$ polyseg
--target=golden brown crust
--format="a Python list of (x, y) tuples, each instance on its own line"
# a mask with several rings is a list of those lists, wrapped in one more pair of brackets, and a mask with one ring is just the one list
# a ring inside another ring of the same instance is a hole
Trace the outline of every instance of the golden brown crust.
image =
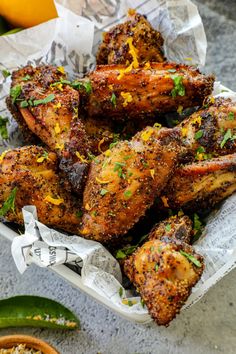
[[(149, 68), (141, 67), (132, 70), (121, 75), (126, 67), (122, 65), (110, 65), (98, 66), (89, 76), (93, 90), (87, 99), (87, 111), (90, 116), (108, 116), (113, 119), (118, 120), (133, 119), (137, 120), (143, 118), (156, 116), (160, 113), (176, 111), (180, 105), (184, 108), (201, 105), (206, 97), (212, 92), (214, 79), (212, 76), (203, 76), (197, 69), (184, 65), (172, 63), (151, 63)], [(176, 94), (176, 98), (171, 95), (175, 85), (173, 78), (177, 76), (182, 78), (182, 82), (185, 89), (183, 96)], [(170, 73), (168, 70), (175, 71)], [(114, 102), (114, 94), (116, 98)]]
[(130, 11), (128, 15), (128, 20), (111, 28), (109, 31), (103, 34), (103, 40), (98, 49), (97, 56), (97, 65), (114, 64), (130, 64), (132, 61), (132, 57), (129, 51), (129, 47), (127, 43), (127, 39), (132, 38), (134, 46), (137, 52), (138, 63), (142, 64), (148, 62), (164, 62), (163, 47), (164, 42), (160, 32), (154, 30), (145, 17), (139, 14), (134, 11)]
[(0, 206), (1, 208), (14, 188), (17, 187), (15, 203), (15, 212), (9, 211), (5, 216), (7, 221), (15, 222), (21, 224), (23, 223), (22, 208), (27, 205), (36, 205), (39, 221), (49, 226), (61, 229), (69, 232), (78, 233), (79, 224), (81, 220), (77, 217), (77, 213), (80, 209), (80, 201), (71, 194), (65, 191), (58, 175), (58, 161), (55, 153), (45, 151), (43, 147), (29, 146), (8, 151), (1, 156), (0, 167)]
[[(198, 282), (204, 269), (203, 257), (193, 251), (192, 247), (178, 240), (166, 237), (160, 239), (155, 239), (148, 241), (134, 252), (124, 263), (124, 269), (125, 273), (136, 288), (147, 307), (150, 314), (157, 324), (168, 326), (171, 320), (173, 320), (190, 295), (192, 287)], [(198, 266), (191, 261), (188, 256), (193, 257)]]
[(147, 127), (146, 129), (136, 134), (131, 141), (126, 141), (120, 142), (109, 151), (103, 155), (99, 155), (91, 165), (86, 186), (84, 192), (83, 204), (85, 211), (83, 218), (83, 223), (81, 232), (84, 237), (89, 238), (105, 243), (122, 236), (132, 227), (153, 203), (155, 198), (165, 186), (172, 173), (175, 166), (179, 150), (178, 136), (173, 135), (171, 130), (167, 129), (158, 130), (157, 128)]

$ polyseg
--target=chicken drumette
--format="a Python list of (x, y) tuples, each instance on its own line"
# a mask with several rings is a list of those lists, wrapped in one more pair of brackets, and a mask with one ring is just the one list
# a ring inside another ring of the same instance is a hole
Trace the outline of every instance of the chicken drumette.
[(48, 152), (41, 147), (33, 146), (30, 146), (3, 152), (0, 158), (0, 198), (1, 214), (8, 221), (14, 222), (19, 224), (23, 224), (22, 208), (27, 205), (36, 205), (39, 221), (49, 226), (78, 234), (79, 225), (81, 221), (77, 214), (81, 205), (80, 201), (71, 194), (65, 191), (63, 183), (58, 174), (58, 162), (56, 154), (52, 152)]
[[(128, 20), (124, 23), (116, 25), (107, 32), (103, 34), (103, 41), (98, 48), (97, 57), (97, 65), (112, 64), (124, 64), (128, 65), (133, 61), (133, 57), (129, 50), (135, 51), (139, 63), (143, 64), (149, 61), (154, 62), (163, 62), (164, 58), (162, 46), (164, 42), (160, 32), (154, 30), (144, 16), (137, 13), (133, 10), (128, 11)], [(127, 41), (131, 41), (133, 48), (131, 49)]]
[(171, 229), (168, 236), (165, 236), (162, 223), (154, 228), (150, 235), (150, 239), (135, 251), (124, 263), (124, 272), (135, 286), (140, 295), (147, 307), (149, 312), (157, 324), (167, 326), (170, 322), (179, 312), (189, 296), (192, 288), (199, 280), (204, 269), (203, 258), (198, 254), (194, 252), (193, 248), (186, 243), (176, 238), (179, 231), (179, 225), (182, 224), (182, 231), (185, 227), (184, 236), (188, 241), (190, 230), (190, 222), (187, 217), (183, 218), (174, 217), (175, 223), (170, 219), (165, 222), (166, 225), (170, 225)]

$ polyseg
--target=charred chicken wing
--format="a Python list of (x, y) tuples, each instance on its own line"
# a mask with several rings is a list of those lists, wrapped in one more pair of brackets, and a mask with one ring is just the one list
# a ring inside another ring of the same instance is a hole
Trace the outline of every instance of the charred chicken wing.
[(157, 324), (168, 326), (171, 320), (179, 313), (181, 308), (189, 297), (192, 288), (199, 280), (204, 269), (203, 258), (194, 252), (193, 248), (185, 243), (173, 238), (163, 237), (160, 239), (153, 239), (146, 242), (131, 255), (124, 263), (124, 269), (125, 273), (136, 288), (147, 307), (149, 312)]
[[(46, 151), (41, 147), (31, 146), (21, 148), (3, 152), (0, 158), (0, 200), (1, 214), (8, 221), (14, 222), (19, 224), (23, 224), (22, 208), (27, 205), (36, 205), (39, 221), (49, 226), (74, 233), (78, 233), (80, 220), (77, 213), (80, 208), (80, 200), (64, 190), (62, 182), (59, 178), (57, 168), (58, 163), (56, 153)], [(11, 199), (13, 203), (8, 207)]]
[[(128, 20), (124, 23), (116, 25), (103, 35), (103, 41), (100, 46), (97, 53), (97, 65), (112, 64), (130, 64), (134, 58), (130, 51), (134, 51), (140, 64), (143, 64), (149, 61), (154, 62), (163, 62), (164, 58), (162, 46), (163, 46), (163, 39), (160, 32), (154, 30), (144, 16), (137, 13), (133, 10), (130, 10), (128, 14)], [(133, 46), (130, 46), (131, 42)]]
[(91, 165), (84, 193), (83, 202), (85, 213), (83, 216), (83, 223), (81, 232), (84, 237), (89, 238), (105, 243), (125, 234), (139, 219), (153, 203), (155, 198), (165, 186), (171, 175), (176, 164), (177, 157), (179, 152), (179, 144), (178, 137), (169, 129), (163, 129), (159, 130), (154, 127), (148, 127), (137, 134), (129, 141), (120, 142), (110, 150), (107, 150), (104, 154), (97, 156)]
[(157, 113), (176, 111), (179, 106), (186, 107), (191, 107), (201, 105), (206, 97), (212, 92), (214, 78), (211, 76), (204, 76), (196, 69), (183, 65), (171, 63), (151, 63), (148, 67), (144, 67), (133, 68), (129, 70), (125, 66), (119, 65), (112, 65), (98, 66), (95, 71), (90, 73), (89, 78), (92, 87), (92, 91), (85, 99), (85, 104), (88, 114), (93, 117), (102, 116), (109, 117), (116, 120), (134, 119), (135, 120), (148, 117), (157, 117)]
[(180, 209), (178, 208), (188, 209), (195, 211), (199, 209), (199, 206), (202, 209), (214, 206), (217, 203), (229, 196), (236, 191), (236, 154), (223, 156), (209, 160), (180, 166), (175, 172), (166, 189), (161, 199), (165, 201), (165, 206), (174, 209)]

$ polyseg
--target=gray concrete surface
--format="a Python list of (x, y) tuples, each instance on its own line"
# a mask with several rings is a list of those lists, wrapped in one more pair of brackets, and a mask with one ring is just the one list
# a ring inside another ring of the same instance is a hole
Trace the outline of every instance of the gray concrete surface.
[[(236, 270), (232, 272), (207, 293), (205, 297), (189, 310), (182, 312), (174, 322), (167, 328), (159, 328), (155, 324), (143, 325), (137, 325), (122, 319), (79, 291), (74, 289), (63, 280), (52, 273), (33, 266), (22, 276), (18, 274), (10, 254), (10, 244), (4, 240), (0, 240), (0, 298), (18, 294), (32, 294), (46, 296), (58, 300), (69, 307), (80, 317), (82, 328), (80, 332), (66, 332), (32, 329), (10, 329), (0, 330), (0, 336), (11, 333), (26, 333), (35, 335), (51, 343), (63, 354), (95, 354), (99, 352), (103, 354), (131, 354), (136, 353), (149, 354), (162, 354), (171, 353), (187, 354), (236, 353)], [(236, 0), (230, 0), (220, 1), (216, 0), (199, 0), (195, 2), (199, 7), (205, 25), (208, 41), (207, 71), (216, 73), (218, 78), (232, 89), (236, 90), (236, 63), (235, 59), (236, 45)]]

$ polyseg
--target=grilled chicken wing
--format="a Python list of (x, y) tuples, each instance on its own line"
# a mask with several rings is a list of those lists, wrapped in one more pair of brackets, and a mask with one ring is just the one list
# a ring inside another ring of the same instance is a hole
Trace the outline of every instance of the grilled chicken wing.
[(85, 211), (83, 218), (82, 228), (81, 232), (85, 238), (90, 238), (105, 243), (125, 234), (139, 219), (152, 204), (155, 198), (165, 186), (174, 169), (179, 151), (179, 145), (178, 136), (174, 135), (172, 130), (166, 129), (159, 130), (153, 127), (147, 127), (146, 129), (136, 134), (131, 141), (126, 141), (120, 142), (110, 150), (99, 156), (92, 162), (89, 173), (83, 199), (83, 204)]
[(210, 159), (213, 156), (224, 155), (236, 152), (236, 142), (234, 138), (236, 133), (236, 102), (234, 102), (230, 99), (218, 98), (211, 98), (206, 107), (194, 113), (176, 128), (181, 130), (182, 141), (187, 150), (188, 157), (194, 156), (198, 160)]
[[(86, 135), (82, 124), (78, 117), (79, 92), (66, 84), (61, 84), (62, 79), (65, 83), (66, 76), (61, 72), (61, 68), (46, 65), (33, 68), (32, 66), (28, 66), (13, 72), (12, 77), (11, 100), (8, 100), (8, 106), (13, 113), (16, 108), (21, 115), (21, 120), (19, 123), (23, 130), (27, 128), (37, 136), (49, 147), (51, 151), (55, 151), (59, 156), (63, 156), (68, 148), (74, 145), (73, 150), (76, 151), (76, 149), (82, 153), (87, 150), (87, 145)], [(18, 90), (19, 95), (14, 99), (14, 93)], [(16, 119), (20, 119), (17, 113)]]
[(170, 217), (159, 223), (153, 229), (150, 233), (148, 237), (149, 240), (161, 239), (164, 235), (170, 238), (174, 238), (189, 244), (192, 234), (192, 223), (191, 219), (187, 216), (179, 216), (175, 215)]
[(78, 228), (81, 220), (78, 218), (77, 213), (80, 208), (80, 203), (77, 196), (76, 198), (71, 194), (65, 191), (62, 183), (59, 178), (57, 168), (58, 163), (56, 153), (46, 151), (41, 147), (31, 146), (21, 148), (8, 151), (3, 153), (0, 158), (0, 206), (4, 209), (3, 205), (16, 187), (15, 204), (15, 208), (10, 210), (4, 215), (7, 221), (15, 222), (21, 224), (23, 223), (22, 208), (27, 205), (36, 205), (39, 221), (49, 226), (74, 233), (78, 233)]
[(141, 118), (154, 117), (159, 113), (176, 111), (180, 105), (185, 108), (194, 106), (201, 105), (203, 101), (212, 91), (214, 79), (212, 76), (204, 76), (196, 69), (183, 65), (171, 63), (152, 63), (147, 67), (141, 67), (128, 71), (127, 67), (120, 65), (98, 66), (89, 76), (92, 88), (92, 92), (87, 96), (85, 104), (88, 114), (93, 117), (100, 116), (105, 116), (117, 120), (133, 119), (137, 120)]
[[(62, 68), (45, 65), (34, 68), (32, 66), (28, 66), (16, 71), (12, 75), (12, 80), (11, 97), (7, 99), (8, 107), (24, 132), (28, 135), (31, 131), (48, 146), (50, 150), (56, 152), (62, 161), (60, 166), (67, 174), (75, 190), (79, 191), (87, 166), (87, 154), (90, 149), (90, 145), (82, 121), (78, 116), (79, 96), (78, 91), (72, 88), (67, 80)], [(74, 177), (76, 173), (77, 178)]]
[(160, 239), (151, 239), (138, 248), (124, 263), (124, 272), (135, 286), (140, 295), (147, 307), (150, 314), (157, 324), (167, 326), (170, 322), (179, 313), (181, 308), (184, 304), (189, 296), (192, 288), (199, 280), (204, 269), (203, 258), (194, 252), (193, 248), (185, 243), (173, 238), (163, 237)]
[(165, 206), (170, 208), (177, 209), (181, 208), (185, 209), (196, 210), (211, 207), (236, 191), (236, 153), (229, 155), (223, 156), (206, 161), (189, 164), (180, 167), (176, 170), (165, 191), (161, 199), (165, 201)]
[(163, 48), (163, 39), (160, 32), (154, 30), (144, 16), (137, 13), (133, 10), (130, 10), (128, 14), (128, 20), (121, 24), (116, 25), (103, 35), (103, 41), (99, 47), (97, 54), (97, 65), (112, 64), (130, 64), (134, 58), (130, 53), (130, 47), (128, 43), (131, 39), (134, 48), (132, 48), (136, 55), (139, 63), (142, 64), (149, 61), (154, 62), (164, 62)]

